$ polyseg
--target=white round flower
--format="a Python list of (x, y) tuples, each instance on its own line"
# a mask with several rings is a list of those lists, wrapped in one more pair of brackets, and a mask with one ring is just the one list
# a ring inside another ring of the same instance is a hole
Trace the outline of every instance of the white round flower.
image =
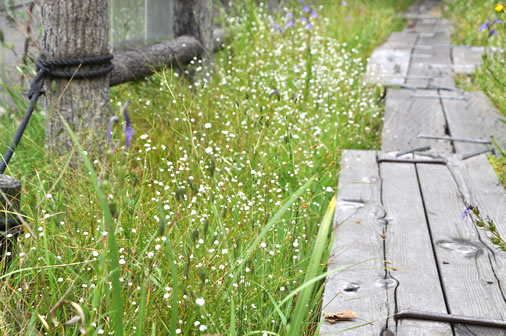
[(203, 306), (205, 304), (205, 300), (202, 298), (197, 298), (196, 300), (196, 304), (199, 306)]

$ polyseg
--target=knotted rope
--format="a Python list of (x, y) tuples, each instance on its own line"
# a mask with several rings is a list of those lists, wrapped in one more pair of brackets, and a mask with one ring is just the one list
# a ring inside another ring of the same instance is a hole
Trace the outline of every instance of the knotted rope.
[[(15, 150), (21, 139), (33, 112), (36, 103), (39, 97), (43, 94), (43, 81), (46, 79), (63, 79), (74, 80), (91, 79), (105, 76), (113, 70), (112, 55), (77, 58), (62, 59), (56, 60), (48, 60), (42, 53), (36, 61), (36, 75), (31, 82), (28, 97), (30, 101), (27, 110), (10, 146), (0, 163), (0, 175), (4, 172)], [(97, 66), (99, 65), (104, 66), (99, 69), (89, 70), (82, 70), (81, 66)], [(58, 68), (79, 67), (73, 71), (63, 71)]]

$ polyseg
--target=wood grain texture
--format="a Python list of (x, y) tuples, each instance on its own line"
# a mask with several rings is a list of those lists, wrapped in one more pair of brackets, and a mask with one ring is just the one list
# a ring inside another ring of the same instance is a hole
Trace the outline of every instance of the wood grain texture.
[[(458, 315), (471, 316), (502, 320), (506, 319), (506, 303), (493, 267), (490, 262), (491, 258), (502, 257), (482, 242), (477, 228), (471, 221), (462, 219), (462, 213), (465, 208), (462, 195), (448, 167), (423, 164), (418, 164), (417, 169), (425, 206), (434, 244), (442, 282), (450, 313)], [(466, 335), (470, 330), (478, 335), (504, 335), (502, 331), (483, 327), (469, 326), (456, 329), (456, 335)]]
[[(389, 276), (398, 282), (395, 292), (396, 311), (407, 309), (447, 313), (443, 292), (440, 282), (425, 214), (414, 164), (405, 164), (382, 163), (380, 167), (380, 175), (383, 183), (382, 198), (388, 221), (385, 242), (386, 257), (394, 268), (388, 271)], [(422, 321), (400, 320), (397, 325), (396, 335), (452, 335), (450, 324)]]
[[(20, 231), (18, 228), (7, 225), (9, 219), (13, 218), (12, 213), (20, 210), (21, 190), (21, 185), (20, 181), (13, 177), (1, 174), (0, 175), (0, 260), (3, 264), (3, 266), (0, 270), (0, 274), (7, 269), (10, 260), (12, 256), (4, 260), (5, 256), (5, 252), (9, 251), (12, 252), (15, 242), (15, 238)], [(9, 238), (11, 235), (13, 238)]]
[[(433, 151), (444, 153), (452, 152), (451, 144), (447, 141), (437, 140), (418, 139), (417, 135), (422, 133), (441, 136), (446, 135), (446, 123), (441, 104), (439, 99), (412, 98), (415, 91), (403, 89), (393, 89), (388, 91), (386, 99), (386, 106), (382, 136), (382, 151), (402, 151), (431, 144)], [(421, 91), (416, 91), (416, 95), (437, 95), (437, 91), (433, 90), (425, 90)]]
[(417, 34), (407, 34), (396, 32), (390, 34), (383, 44), (374, 50), (368, 61), (366, 73), (366, 80), (372, 83), (381, 84), (387, 86), (404, 84), (409, 66), (412, 47), (415, 43), (417, 39)]
[[(493, 220), (501, 236), (506, 236), (506, 193), (496, 174), (490, 164), (486, 155), (480, 155), (464, 161), (456, 160), (449, 166), (455, 178), (466, 201), (479, 207), (480, 211), (485, 218), (489, 217)], [(490, 259), (498, 279), (501, 284), (502, 294), (506, 299), (506, 256), (502, 253), (496, 253), (496, 257)], [(481, 241), (494, 251), (497, 249), (489, 240), (485, 232), (480, 230)]]
[(0, 174), (0, 211), (15, 209), (19, 209), (20, 204), (21, 190), (21, 182), (15, 178), (11, 176)]
[[(74, 145), (59, 116), (63, 117), (73, 130), (89, 152), (99, 152), (105, 148), (105, 134), (108, 121), (111, 116), (109, 105), (109, 75), (103, 77), (86, 80), (74, 80), (70, 82), (66, 79), (50, 81), (55, 84), (51, 86), (48, 80), (45, 90), (47, 118), (46, 125), (46, 150), (61, 154), (70, 152)], [(49, 60), (81, 57), (109, 55), (109, 29), (108, 2), (99, 0), (70, 0), (66, 1), (52, 0), (43, 0), (41, 5), (42, 19), (44, 31), (42, 42), (43, 52)], [(67, 71), (76, 71), (73, 66)]]
[(378, 335), (386, 327), (386, 317), (393, 312), (392, 303), (388, 299), (388, 295), (393, 295), (393, 286), (385, 281), (385, 269), (383, 253), (383, 240), (381, 236), (385, 226), (383, 209), (380, 204), (380, 183), (376, 161), (376, 155), (374, 151), (347, 151), (342, 154), (337, 206), (335, 216), (335, 235), (328, 270), (330, 271), (344, 266), (348, 268), (329, 277), (326, 282), (322, 308), (323, 312), (333, 312), (351, 308), (357, 315), (357, 319), (350, 321), (345, 321), (332, 325), (324, 322), (320, 329), (320, 335), (343, 335), (342, 330), (371, 322), (371, 324), (345, 332), (344, 335)]
[(410, 67), (408, 71), (408, 76), (426, 76), (431, 79), (424, 79), (408, 78), (406, 83), (409, 85), (428, 87), (429, 83), (454, 87), (453, 72), (450, 51), (450, 41), (448, 29), (438, 30), (435, 27), (434, 30), (427, 34), (420, 34), (416, 44), (425, 47), (432, 47), (429, 51), (413, 52), (411, 59)]
[[(198, 40), (191, 36), (181, 36), (176, 39), (157, 43), (146, 47), (126, 50), (115, 53), (113, 61), (114, 68), (111, 74), (110, 85), (113, 86), (130, 81), (141, 79), (154, 73), (154, 71), (159, 71), (165, 67), (186, 65), (193, 59), (201, 55), (203, 51), (202, 46)], [(221, 29), (215, 29), (213, 33), (213, 51), (221, 49), (223, 45), (225, 37), (225, 32)]]
[(474, 74), (476, 68), (480, 67), (482, 62), (482, 56), (485, 48), (480, 47), (458, 46), (453, 46), (452, 50), (453, 68), (455, 73), (464, 74)]
[(187, 35), (192, 36), (198, 40), (202, 47), (202, 52), (201, 56), (203, 60), (203, 65), (206, 71), (211, 71), (210, 67), (213, 57), (212, 49), (213, 50), (212, 32), (213, 18), (213, 0), (174, 0), (174, 25), (173, 30), (175, 38), (176, 37)]
[[(443, 106), (448, 122), (450, 134), (455, 137), (464, 137), (468, 138), (490, 140), (490, 136), (494, 136), (495, 139), (502, 148), (506, 148), (506, 124), (500, 121), (500, 115), (494, 106), (486, 96), (480, 92), (472, 92), (467, 94), (469, 100), (443, 100)], [(494, 148), (490, 145), (461, 142), (454, 142), (455, 152), (463, 154), (476, 152), (488, 148)], [(445, 92), (445, 95), (454, 96), (462, 95), (460, 93), (450, 92)]]

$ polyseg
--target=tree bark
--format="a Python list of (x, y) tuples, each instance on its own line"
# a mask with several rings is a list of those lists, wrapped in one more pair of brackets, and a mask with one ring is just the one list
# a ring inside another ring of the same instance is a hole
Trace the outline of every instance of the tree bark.
[(213, 44), (212, 37), (213, 17), (212, 12), (213, 4), (213, 0), (174, 0), (174, 36), (177, 37), (186, 35), (194, 37), (202, 46), (202, 52), (199, 56), (202, 58), (204, 67), (208, 72), (211, 69)]
[[(195, 57), (202, 55), (203, 51), (201, 43), (191, 36), (181, 36), (176, 39), (157, 43), (147, 47), (122, 51), (114, 54), (113, 64), (115, 69), (111, 72), (110, 85), (113, 86), (124, 83), (129, 81), (141, 79), (161, 70), (165, 67), (178, 66), (182, 66), (187, 64)], [(213, 51), (220, 49), (223, 45), (225, 37), (225, 32), (221, 29), (215, 29), (213, 33)]]
[[(19, 228), (13, 227), (10, 224), (12, 219), (16, 219), (16, 216), (12, 213), (18, 213), (20, 209), (21, 189), (21, 185), (20, 181), (10, 176), (0, 174), (0, 262), (4, 260), (4, 268), (0, 270), (0, 275), (6, 269), (10, 258), (3, 260), (5, 253), (12, 250), (14, 241), (17, 235), (20, 231)], [(12, 235), (12, 240), (9, 236)]]
[[(51, 152), (62, 154), (69, 152), (73, 144), (60, 119), (60, 115), (67, 121), (87, 150), (94, 152), (105, 143), (106, 128), (110, 112), (108, 105), (109, 101), (109, 75), (89, 80), (58, 80), (46, 81), (46, 108), (47, 114), (46, 137), (46, 149)], [(42, 43), (44, 54), (48, 60), (105, 55), (109, 54), (109, 38), (108, 1), (100, 0), (43, 0), (41, 6), (43, 27), (44, 31)], [(87, 66), (80, 70), (94, 69)], [(66, 70), (75, 71), (75, 68)]]

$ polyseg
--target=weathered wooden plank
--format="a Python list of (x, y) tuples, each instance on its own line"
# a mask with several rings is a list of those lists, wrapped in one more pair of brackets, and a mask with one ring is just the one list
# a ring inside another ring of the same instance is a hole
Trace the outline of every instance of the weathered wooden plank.
[[(447, 313), (446, 307), (433, 252), (430, 234), (426, 220), (414, 164), (381, 163), (380, 168), (380, 174), (382, 181), (382, 198), (388, 221), (385, 240), (386, 257), (391, 263), (392, 269), (387, 272), (391, 278), (398, 282), (395, 292), (396, 311), (407, 309)], [(405, 320), (400, 320), (397, 325), (396, 335), (452, 335), (451, 325), (445, 323)]]
[[(459, 100), (443, 100), (443, 107), (448, 121), (449, 131), (452, 136), (489, 140), (492, 135), (502, 148), (506, 148), (506, 125), (499, 120), (500, 116), (496, 109), (487, 97), (482, 92), (473, 92), (468, 94), (469, 99), (465, 101)], [(490, 145), (473, 143), (459, 142), (455, 142), (454, 146), (457, 153), (467, 154), (480, 151), (487, 148), (491, 148)], [(460, 94), (453, 92), (445, 92), (445, 95), (455, 96)]]
[(428, 87), (430, 83), (453, 87), (454, 85), (453, 72), (450, 51), (450, 38), (448, 28), (442, 32), (435, 31), (430, 34), (420, 34), (415, 46), (418, 45), (426, 47), (433, 47), (429, 50), (414, 50), (412, 55), (410, 67), (408, 71), (408, 76), (426, 76), (430, 79), (408, 79), (406, 83), (409, 85), (422, 86)]
[(484, 53), (484, 48), (480, 47), (458, 46), (453, 46), (452, 50), (453, 68), (455, 73), (474, 74), (476, 68), (481, 66), (483, 51)]
[[(463, 196), (447, 167), (423, 164), (418, 164), (417, 168), (426, 211), (436, 252), (438, 265), (449, 310), (453, 314), (502, 320), (506, 318), (506, 303), (495, 270), (490, 262), (491, 258), (505, 258), (500, 251), (489, 250), (487, 245), (482, 242), (476, 226), (468, 220), (463, 220), (461, 216), (465, 206), (462, 200)], [(503, 331), (482, 327), (469, 326), (465, 328), (456, 328), (456, 335), (468, 335), (465, 330), (469, 330), (478, 335), (504, 335)], [(478, 171), (474, 174), (482, 174)]]
[[(488, 160), (487, 155), (480, 155), (464, 161), (459, 160), (455, 157), (449, 166), (451, 168), (464, 196), (465, 200), (475, 205), (479, 206), (481, 212), (485, 218), (489, 217), (494, 220), (499, 232), (503, 237), (506, 236), (506, 193), (503, 187)], [(506, 298), (506, 259), (502, 258), (495, 261), (502, 261), (499, 273), (499, 277), (504, 282), (503, 289), (504, 295)], [(487, 243), (488, 239), (482, 239)]]
[[(423, 99), (413, 98), (412, 96), (415, 91), (404, 89), (392, 89), (388, 91), (386, 99), (386, 106), (382, 136), (382, 151), (403, 151), (431, 144), (433, 151), (444, 153), (448, 153), (452, 151), (451, 145), (446, 141), (437, 140), (437, 141), (415, 138), (419, 133), (432, 133), (436, 135), (444, 136), (446, 124), (441, 104), (439, 99)], [(421, 95), (436, 95), (438, 91), (432, 90), (424, 90), (415, 92)]]
[(368, 61), (366, 78), (368, 82), (385, 85), (386, 86), (405, 84), (405, 78), (407, 74), (410, 62), (411, 49), (407, 48), (392, 49), (386, 48), (379, 48), (374, 51)]
[(417, 34), (405, 34), (396, 32), (390, 34), (384, 43), (379, 47), (373, 51), (368, 61), (366, 78), (369, 82), (388, 86), (404, 84), (409, 66), (412, 47), (415, 43), (417, 39)]
[(432, 1), (426, 0), (424, 1), (418, 1), (413, 4), (406, 12), (406, 15), (417, 15), (430, 16), (434, 17), (439, 13), (437, 12), (441, 5), (441, 2), (436, 0)]
[(392, 32), (386, 40), (379, 48), (396, 48), (403, 47), (408, 48), (414, 46), (418, 38), (418, 34), (406, 34), (402, 32)]
[[(425, 149), (421, 152), (415, 148), (410, 149), (403, 152), (395, 152), (379, 153), (377, 161), (381, 163), (381, 162), (416, 163), (439, 164), (446, 165), (447, 159), (437, 153), (430, 153), (431, 148), (424, 147), (417, 147)], [(413, 150), (412, 152), (404, 154), (402, 153)]]
[(382, 234), (385, 224), (383, 217), (384, 213), (381, 206), (379, 173), (376, 161), (376, 155), (374, 151), (353, 151), (345, 150), (342, 155), (337, 206), (335, 216), (335, 237), (328, 267), (329, 271), (343, 266), (350, 267), (327, 278), (323, 299), (323, 312), (332, 312), (347, 309), (353, 310), (357, 315), (357, 319), (333, 325), (324, 322), (320, 329), (320, 335), (341, 335), (341, 331), (348, 328), (359, 326), (368, 322), (372, 323), (345, 333), (345, 335), (378, 335), (386, 327), (386, 317), (393, 312), (387, 297), (387, 290), (391, 294), (393, 290), (392, 280), (385, 281), (385, 271)]

